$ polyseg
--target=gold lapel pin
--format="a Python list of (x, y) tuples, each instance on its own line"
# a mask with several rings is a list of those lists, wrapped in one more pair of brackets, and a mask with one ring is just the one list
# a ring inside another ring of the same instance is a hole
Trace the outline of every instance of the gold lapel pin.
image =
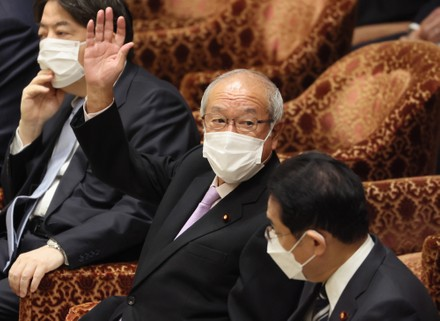
[(340, 311), (339, 318), (341, 321), (345, 321), (348, 320), (348, 316), (349, 317), (347, 312), (343, 311), (341, 313)]
[(224, 223), (225, 223), (229, 222), (230, 218), (229, 214), (225, 214), (224, 213), (223, 218)]

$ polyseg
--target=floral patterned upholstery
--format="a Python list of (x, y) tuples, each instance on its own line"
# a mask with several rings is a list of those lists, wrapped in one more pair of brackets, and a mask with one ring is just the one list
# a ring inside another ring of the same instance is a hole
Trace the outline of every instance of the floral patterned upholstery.
[(440, 311), (440, 232), (435, 235), (428, 236), (423, 244), (422, 257), (422, 269), (424, 272), (422, 278), (425, 285), (427, 285), (428, 290), (433, 298), (438, 310)]
[(436, 159), (439, 144), (440, 118), (440, 47), (428, 42), (392, 41), (363, 47), (347, 55), (329, 68), (298, 98), (285, 103), (285, 127), (279, 141), (278, 152), (287, 157), (308, 149), (317, 149), (326, 152), (348, 164), (363, 180), (376, 180), (390, 178), (429, 175), (435, 173)]
[(440, 174), (430, 176), (424, 176), (392, 179), (364, 182), (365, 193), (371, 215), (370, 231), (378, 236), (386, 246), (393, 250), (408, 267), (424, 284), (440, 312)]
[(370, 220), (370, 230), (380, 238), (384, 244), (390, 248), (398, 255), (422, 251), (422, 244), (427, 236), (440, 233), (440, 175), (434, 175), (432, 176), (425, 176), (382, 180), (364, 182), (365, 193), (371, 215)]
[(56, 321), (65, 320), (67, 314), (71, 306), (92, 301), (99, 301), (106, 297), (114, 295), (126, 295), (131, 287), (136, 267), (136, 263), (115, 263), (113, 264), (103, 264), (85, 267), (74, 270), (70, 270), (63, 268), (58, 269), (46, 275), (41, 282), (38, 291), (26, 298), (20, 300), (19, 320), (22, 321)]
[(197, 117), (201, 97), (207, 85), (219, 74), (231, 69), (240, 68), (251, 68), (262, 72), (272, 79), (279, 88), (284, 98), (288, 100), (295, 98), (302, 92), (329, 66), (349, 51), (354, 22), (355, 0), (244, 0), (234, 1), (235, 15), (229, 11), (214, 24), (215, 38), (210, 39), (204, 38), (199, 42), (209, 40), (209, 52), (207, 56), (202, 49), (193, 58), (201, 66), (194, 66), (189, 54), (185, 62), (190, 62), (191, 67), (181, 71), (183, 78), (179, 86), (179, 81), (175, 82)]

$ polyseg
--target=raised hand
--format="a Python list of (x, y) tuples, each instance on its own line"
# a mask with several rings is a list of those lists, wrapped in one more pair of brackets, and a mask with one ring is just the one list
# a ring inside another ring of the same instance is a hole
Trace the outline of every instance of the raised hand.
[(96, 19), (96, 27), (94, 21), (90, 20), (87, 26), (87, 32), (86, 47), (84, 55), (84, 65), (85, 77), (87, 85), (87, 103), (86, 107), (88, 112), (97, 112), (108, 106), (113, 101), (113, 86), (123, 69), (127, 55), (133, 44), (132, 42), (124, 44), (126, 29), (125, 20), (122, 16), (117, 19), (117, 30), (115, 34), (113, 31), (113, 10), (107, 7), (105, 11), (103, 10), (98, 11)]

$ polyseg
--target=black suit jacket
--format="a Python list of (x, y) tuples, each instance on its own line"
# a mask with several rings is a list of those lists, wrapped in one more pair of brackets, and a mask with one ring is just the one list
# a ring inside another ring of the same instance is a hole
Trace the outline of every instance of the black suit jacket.
[[(143, 241), (160, 199), (152, 199), (144, 202), (125, 195), (120, 191), (105, 184), (95, 176), (81, 148), (79, 147), (59, 185), (45, 217), (45, 227), (66, 252), (72, 268), (96, 262), (137, 259)], [(178, 156), (200, 142), (200, 139), (190, 110), (176, 89), (170, 84), (160, 80), (133, 64), (128, 62), (115, 87), (115, 96), (124, 129), (124, 135), (132, 146), (142, 151), (157, 154)], [(70, 105), (72, 97), (67, 97), (60, 111), (45, 124), (42, 135), (23, 151), (16, 155), (7, 154), (7, 159), (3, 173), (3, 181), (6, 196), (9, 201), (16, 195), (30, 195), (43, 177), (55, 143), (62, 127), (72, 109)], [(21, 252), (40, 246), (29, 232), (22, 241)], [(123, 173), (123, 169), (114, 166), (110, 171)], [(115, 148), (110, 157), (117, 157), (117, 149)], [(5, 220), (2, 216), (3, 231)]]
[[(120, 125), (115, 106), (109, 110), (84, 124), (80, 113), (72, 122), (78, 139), (98, 176), (128, 193), (147, 201), (158, 197), (162, 199), (144, 244), (140, 258), (132, 289), (127, 297), (113, 297), (102, 302), (83, 320), (118, 320), (122, 313), (124, 321), (141, 320), (167, 321), (180, 320), (230, 320), (227, 307), (227, 302), (230, 291), (240, 276), (243, 261), (254, 251), (245, 251), (248, 241), (258, 228), (267, 225), (265, 214), (267, 203), (267, 192), (266, 183), (272, 171), (280, 163), (274, 153), (264, 168), (251, 179), (242, 183), (178, 238), (174, 240), (176, 235), (194, 210), (206, 192), (215, 175), (206, 159), (202, 157), (202, 146), (195, 147), (183, 157), (174, 162), (168, 158), (161, 158), (138, 154), (125, 143), (120, 131)], [(102, 131), (109, 127), (116, 129), (109, 133), (111, 140), (117, 142), (119, 158), (108, 162), (110, 144), (105, 141), (106, 135)], [(109, 170), (113, 167), (124, 168), (124, 175), (116, 175)], [(262, 263), (262, 269), (267, 271), (263, 266), (268, 263), (273, 268), (273, 261), (255, 259), (256, 264)], [(257, 257), (265, 255), (265, 245), (261, 252), (257, 252)], [(273, 293), (266, 293), (269, 302)], [(294, 290), (301, 286), (300, 282)]]
[(12, 1), (0, 1), (0, 108), (0, 172), (1, 170), (6, 150), (9, 145), (9, 141), (17, 127), (20, 115), (20, 105), (22, 90), (32, 79), (37, 73), (39, 69), (37, 62), (38, 48), (39, 41), (37, 33), (37, 26), (34, 20), (32, 12), (32, 1), (26, 0), (16, 0)]
[[(378, 321), (382, 320), (393, 321), (438, 321), (440, 318), (431, 298), (423, 285), (405, 265), (388, 249), (384, 247), (378, 239), (374, 237), (375, 244), (371, 252), (353, 276), (347, 285), (337, 303), (334, 310), (330, 316), (329, 321), (340, 321), (341, 312), (349, 317), (344, 321)], [(316, 284), (307, 282), (304, 287), (303, 293), (300, 300), (298, 309), (287, 321), (296, 321), (303, 320), (304, 314), (310, 306), (318, 291)]]

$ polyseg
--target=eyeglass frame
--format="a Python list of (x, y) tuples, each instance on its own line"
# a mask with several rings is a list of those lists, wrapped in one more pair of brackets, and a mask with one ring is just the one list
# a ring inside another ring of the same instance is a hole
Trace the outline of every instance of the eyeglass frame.
[[(208, 129), (211, 130), (221, 130), (225, 128), (232, 122), (237, 131), (238, 132), (243, 133), (247, 133), (254, 132), (258, 129), (258, 124), (267, 123), (273, 123), (274, 119), (271, 118), (266, 120), (259, 120), (255, 117), (246, 119), (243, 120), (250, 121), (248, 120), (255, 121), (255, 128), (250, 130), (244, 130), (238, 126), (237, 127), (237, 123), (236, 119), (230, 119), (226, 117), (219, 113), (207, 113), (201, 117), (203, 121), (204, 126)], [(224, 125), (220, 128), (214, 128), (210, 127), (206, 124), (205, 117), (208, 115), (216, 115), (221, 116), (218, 118), (221, 118), (225, 120)], [(243, 117), (238, 117), (238, 119), (241, 119), (245, 117)]]
[[(291, 232), (285, 233), (283, 233), (285, 234), (277, 232), (276, 231), (272, 225), (268, 225), (265, 230), (264, 235), (266, 240), (269, 241), (270, 241), (275, 238), (278, 238), (289, 235), (293, 235), (292, 234)], [(271, 232), (273, 232), (273, 236), (271, 236)]]

